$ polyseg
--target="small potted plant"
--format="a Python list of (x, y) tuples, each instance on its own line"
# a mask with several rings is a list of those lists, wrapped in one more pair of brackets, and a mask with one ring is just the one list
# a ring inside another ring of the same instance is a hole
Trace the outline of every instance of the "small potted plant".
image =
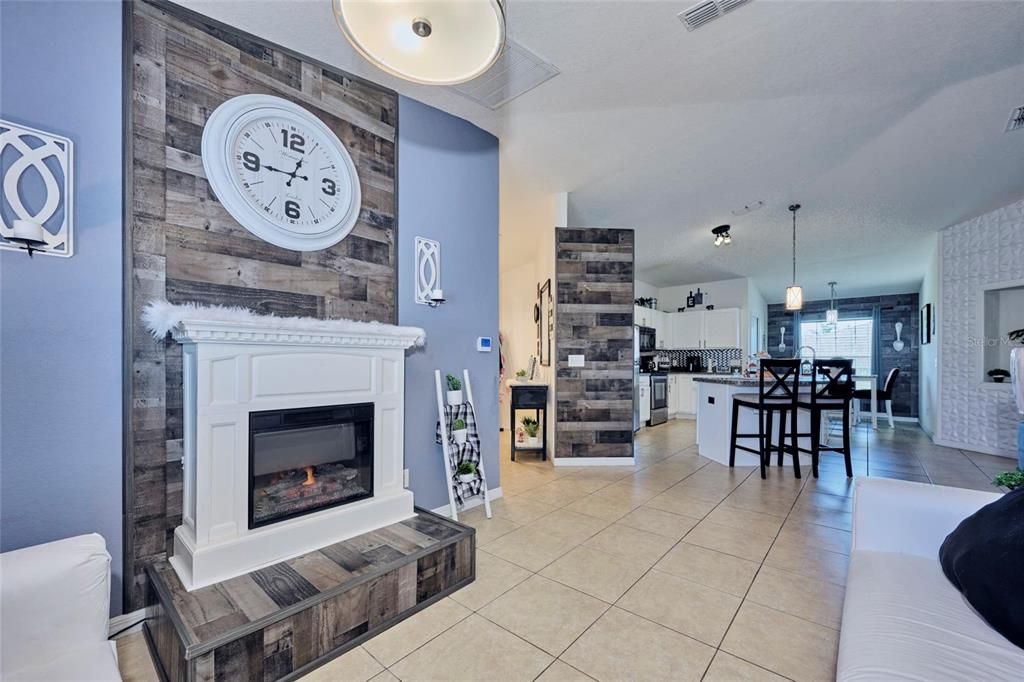
[(1024, 487), (1024, 471), (1019, 469), (1011, 472), (1005, 472), (998, 475), (993, 479), (993, 484), (997, 486), (1004, 487), (1013, 490), (1017, 488)]
[(467, 442), (467, 430), (465, 420), (459, 418), (454, 421), (452, 434), (456, 444), (461, 445)]
[(470, 461), (463, 461), (457, 466), (456, 474), (459, 481), (463, 483), (471, 483), (477, 478), (477, 468), (474, 462)]
[(525, 369), (521, 369), (517, 371), (515, 375), (517, 379), (521, 381), (525, 379), (527, 375), (527, 371)]
[(538, 422), (534, 417), (524, 416), (521, 420), (521, 424), (526, 435), (525, 444), (528, 447), (535, 447), (539, 446), (539, 441), (538, 434), (539, 426)]
[(447, 390), (447, 401), (450, 406), (460, 405), (464, 402), (463, 398), (462, 383), (454, 374), (446, 374)]
[(996, 368), (998, 369), (993, 369), (987, 372), (987, 375), (996, 383), (1002, 383), (1010, 376), (1010, 372), (1008, 370), (1000, 368)]

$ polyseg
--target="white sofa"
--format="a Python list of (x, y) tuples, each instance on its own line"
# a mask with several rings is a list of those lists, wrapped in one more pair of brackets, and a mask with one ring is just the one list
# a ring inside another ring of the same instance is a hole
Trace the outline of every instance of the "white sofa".
[(0, 554), (0, 679), (6, 682), (37, 681), (101, 681), (121, 679), (113, 642), (107, 641), (110, 603), (110, 558), (103, 538), (95, 533), (70, 538)]
[[(945, 577), (938, 560), (939, 546), (960, 521), (981, 507), (999, 498), (1000, 494), (886, 479), (860, 478), (855, 483), (852, 546), (843, 613), (837, 669), (838, 682), (918, 680), (922, 682), (1024, 680), (1024, 652), (992, 629), (969, 605)], [(1018, 590), (1020, 585), (1007, 585), (1006, 590)]]

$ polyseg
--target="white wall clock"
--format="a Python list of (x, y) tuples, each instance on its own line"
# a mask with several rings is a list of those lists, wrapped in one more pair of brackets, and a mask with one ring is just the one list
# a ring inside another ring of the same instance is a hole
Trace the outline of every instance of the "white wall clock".
[(212, 113), (205, 126), (202, 139), (202, 159), (210, 186), (225, 209), (245, 228), (267, 242), (295, 251), (313, 251), (328, 248), (347, 236), (360, 216), (361, 196), (356, 168), (349, 154), (338, 138), (319, 118), (292, 102), (269, 95), (244, 95), (227, 100)]

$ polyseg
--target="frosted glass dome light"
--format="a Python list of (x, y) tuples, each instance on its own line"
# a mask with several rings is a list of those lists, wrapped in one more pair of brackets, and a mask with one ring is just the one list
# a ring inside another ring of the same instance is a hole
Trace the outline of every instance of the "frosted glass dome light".
[(499, 57), (505, 44), (505, 14), (502, 0), (333, 0), (333, 10), (340, 29), (359, 53), (376, 66), (399, 78), (427, 85), (452, 85), (472, 80), (487, 71)]

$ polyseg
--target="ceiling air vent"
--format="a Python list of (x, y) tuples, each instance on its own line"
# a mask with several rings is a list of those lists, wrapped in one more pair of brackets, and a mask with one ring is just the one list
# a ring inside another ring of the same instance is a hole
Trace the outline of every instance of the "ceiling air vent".
[(504, 51), (493, 67), (476, 79), (450, 88), (457, 93), (489, 109), (495, 110), (559, 74), (559, 70), (516, 42), (508, 40)]
[(690, 32), (698, 28), (744, 4), (751, 0), (707, 0), (684, 11), (677, 15)]
[(1024, 106), (1021, 106), (1014, 109), (1012, 113), (1006, 129), (1006, 132), (1017, 130), (1024, 129)]

